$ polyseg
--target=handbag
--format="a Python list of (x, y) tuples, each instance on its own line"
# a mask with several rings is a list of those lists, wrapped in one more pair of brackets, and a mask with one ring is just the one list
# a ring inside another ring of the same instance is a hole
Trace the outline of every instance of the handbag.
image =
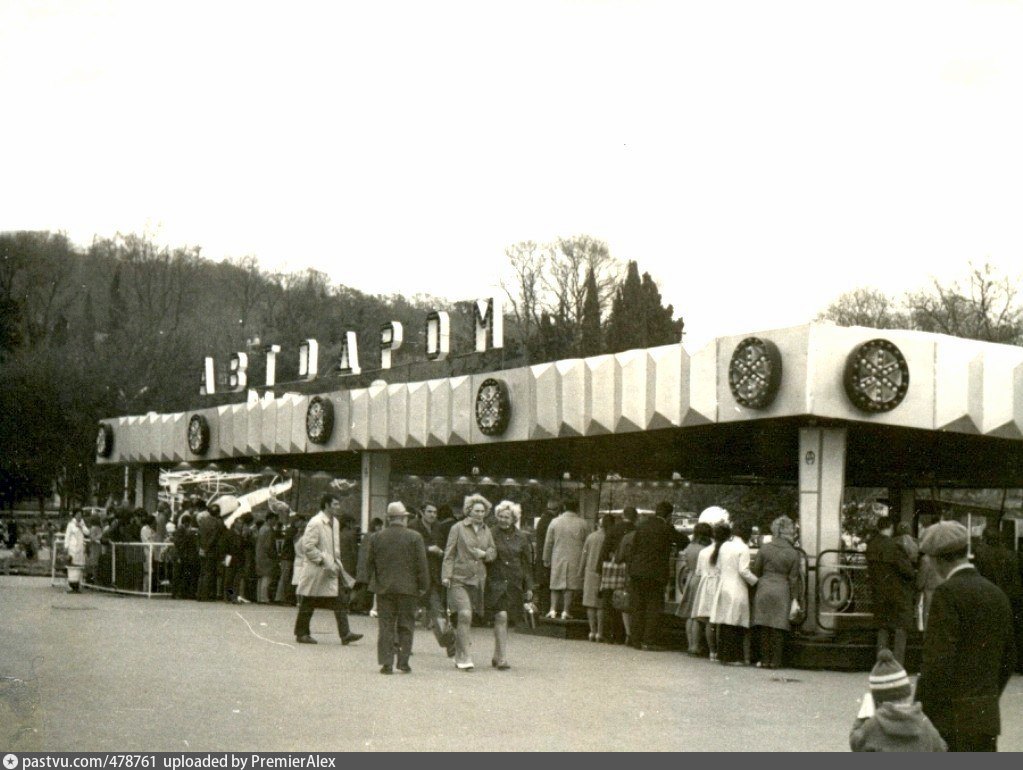
[(796, 626), (802, 626), (806, 620), (806, 614), (805, 610), (800, 603), (798, 599), (793, 598), (792, 601), (788, 618), (791, 625)]
[(601, 572), (600, 591), (614, 591), (626, 588), (626, 567), (625, 563), (618, 563), (613, 559), (603, 562)]
[(612, 596), (612, 605), (615, 610), (626, 613), (630, 611), (631, 597), (628, 589), (624, 588), (614, 589)]

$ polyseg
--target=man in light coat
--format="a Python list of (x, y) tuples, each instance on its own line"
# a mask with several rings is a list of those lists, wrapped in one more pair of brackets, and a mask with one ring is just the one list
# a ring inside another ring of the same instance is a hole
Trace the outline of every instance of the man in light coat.
[(577, 513), (573, 510), (577, 505), (570, 501), (563, 512), (549, 526), (544, 543), (543, 560), (545, 567), (550, 567), (550, 591), (551, 603), (547, 618), (557, 618), (559, 605), (561, 607), (561, 620), (570, 620), (570, 611), (575, 593), (582, 590), (582, 556), (584, 543), (591, 531), (590, 525)]
[(387, 508), (388, 527), (378, 533), (368, 544), (367, 567), (370, 590), (377, 596), (378, 626), (378, 659), (382, 674), (392, 674), (395, 656), (397, 650), (397, 668), (404, 673), (411, 673), (409, 662), (414, 634), (415, 616), (420, 597), (429, 590), (430, 580), (425, 545), (421, 534), (406, 527), (409, 514), (402, 502), (391, 502)]
[(305, 644), (316, 644), (316, 640), (310, 635), (310, 622), (315, 608), (323, 608), (333, 610), (342, 646), (362, 638), (361, 634), (351, 633), (347, 612), (347, 602), (342, 600), (341, 591), (347, 592), (354, 583), (354, 578), (344, 570), (340, 555), (340, 536), (338, 520), (341, 510), (340, 500), (334, 494), (326, 494), (321, 499), (319, 512), (310, 519), (296, 550), (301, 549), (305, 561), (297, 588), (299, 602), (294, 631), (297, 642)]

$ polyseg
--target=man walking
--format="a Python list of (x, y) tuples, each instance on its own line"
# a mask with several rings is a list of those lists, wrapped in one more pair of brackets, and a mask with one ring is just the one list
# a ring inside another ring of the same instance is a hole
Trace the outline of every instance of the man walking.
[(1003, 592), (979, 574), (967, 558), (969, 534), (965, 526), (955, 521), (943, 521), (927, 529), (921, 541), (921, 551), (932, 558), (936, 569), (945, 581), (935, 588), (925, 633), (922, 667), (916, 693), (924, 712), (933, 723), (952, 751), (996, 751), (1000, 725), (999, 699), (1013, 671), (1016, 655), (1009, 601)]
[(316, 640), (310, 635), (310, 622), (314, 609), (323, 608), (333, 610), (342, 646), (362, 638), (361, 634), (351, 633), (347, 612), (347, 602), (342, 600), (342, 590), (346, 596), (355, 579), (343, 569), (340, 554), (340, 536), (337, 518), (340, 514), (341, 506), (340, 500), (334, 494), (326, 494), (321, 498), (320, 510), (308, 523), (299, 545), (305, 560), (298, 586), (299, 604), (294, 630), (297, 642), (305, 644), (315, 644)]
[(395, 640), (397, 636), (397, 668), (404, 673), (412, 673), (409, 663), (414, 633), (415, 615), (420, 597), (428, 590), (430, 582), (425, 545), (422, 536), (407, 527), (409, 514), (402, 502), (391, 502), (387, 508), (388, 526), (377, 534), (368, 544), (367, 569), (370, 590), (377, 596), (378, 634), (377, 652), (382, 674), (392, 674), (396, 649)]
[(438, 520), (438, 507), (430, 501), (424, 503), (420, 519), (409, 524), (409, 528), (418, 532), (423, 538), (426, 547), (430, 579), (430, 587), (422, 603), (428, 617), (436, 639), (439, 645), (446, 648), (451, 657), (454, 653), (454, 639), (453, 630), (449, 628), (446, 617), (444, 588), (441, 583), (441, 569), (447, 537), (451, 527), (444, 528)]

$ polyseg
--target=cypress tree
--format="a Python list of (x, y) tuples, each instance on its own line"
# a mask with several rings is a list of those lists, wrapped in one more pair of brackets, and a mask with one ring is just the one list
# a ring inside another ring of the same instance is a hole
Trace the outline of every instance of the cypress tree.
[(585, 296), (583, 308), (580, 351), (580, 355), (584, 357), (597, 355), (602, 352), (602, 342), (600, 308), (597, 285), (594, 271), (592, 267), (588, 271), (585, 287)]

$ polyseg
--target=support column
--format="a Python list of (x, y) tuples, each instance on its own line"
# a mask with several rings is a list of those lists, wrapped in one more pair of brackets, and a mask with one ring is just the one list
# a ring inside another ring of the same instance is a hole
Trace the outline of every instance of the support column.
[[(158, 502), (159, 482), (159, 466), (155, 465), (145, 465), (141, 467), (141, 488), (142, 506), (148, 513), (155, 513)], [(135, 493), (138, 497), (138, 486)]]
[(364, 452), (361, 457), (362, 465), (362, 485), (361, 528), (364, 533), (369, 531), (370, 520), (374, 517), (385, 518), (389, 492), (389, 478), (391, 464), (389, 454), (382, 452)]
[[(807, 554), (810, 567), (816, 567), (817, 580), (828, 566), (819, 562), (818, 556), (821, 552), (839, 549), (841, 533), (841, 510), (843, 501), (847, 429), (843, 428), (801, 428), (799, 439), (799, 517), (801, 546)], [(816, 598), (812, 581), (808, 593), (807, 624), (814, 623)], [(822, 624), (831, 628), (828, 618), (822, 618)]]

